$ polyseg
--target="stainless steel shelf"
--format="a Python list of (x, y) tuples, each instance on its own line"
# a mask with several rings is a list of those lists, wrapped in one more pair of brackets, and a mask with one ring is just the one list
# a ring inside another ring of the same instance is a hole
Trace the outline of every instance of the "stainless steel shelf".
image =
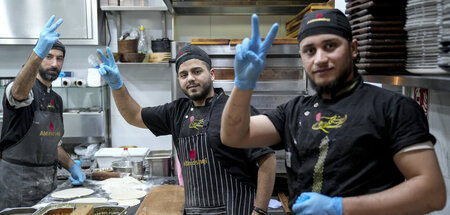
[(101, 10), (104, 11), (166, 11), (169, 9), (165, 6), (101, 6)]
[(376, 75), (363, 75), (364, 80), (368, 82), (372, 82), (377, 83), (393, 85), (399, 86), (416, 87), (431, 89), (438, 90), (450, 91), (450, 76), (435, 76), (405, 75), (398, 76)]

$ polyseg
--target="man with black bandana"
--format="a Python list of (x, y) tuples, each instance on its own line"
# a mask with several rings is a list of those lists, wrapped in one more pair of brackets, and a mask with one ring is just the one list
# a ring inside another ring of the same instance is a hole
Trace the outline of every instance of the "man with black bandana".
[(99, 72), (111, 88), (117, 108), (128, 123), (137, 127), (150, 129), (155, 136), (171, 134), (180, 161), (184, 183), (185, 197), (185, 213), (199, 215), (203, 214), (238, 215), (265, 215), (274, 185), (276, 162), (273, 151), (268, 148), (244, 149), (238, 149), (227, 147), (221, 143), (219, 133), (222, 110), (228, 97), (221, 88), (214, 88), (215, 71), (211, 66), (211, 61), (206, 52), (196, 46), (190, 45), (181, 49), (177, 55), (176, 62), (177, 81), (187, 98), (180, 98), (172, 102), (160, 106), (141, 108), (129, 94), (121, 79), (120, 74), (109, 47), (107, 47), (108, 59), (101, 50), (97, 51), (103, 60)]
[(58, 162), (71, 173), (70, 179), (75, 186), (84, 183), (85, 176), (80, 167), (76, 165), (60, 145), (64, 131), (62, 118), (63, 106), (61, 97), (54, 92), (51, 87), (52, 83), (58, 76), (63, 66), (65, 54), (65, 47), (58, 39), (59, 33), (54, 32), (64, 20), (60, 19), (53, 24), (56, 16), (52, 16), (40, 34), (38, 42), (30, 56), (13, 82), (7, 85), (3, 99), (3, 123), (0, 146), (0, 210), (6, 208), (32, 206), (55, 189), (57, 184), (56, 177), (57, 166)]
[[(311, 96), (299, 96), (263, 115), (249, 116), (248, 106), (256, 81), (264, 67), (264, 63), (269, 44), (260, 42), (257, 15), (253, 17), (252, 25), (253, 30), (251, 39), (245, 39), (242, 45), (236, 47), (235, 68), (235, 86), (223, 112), (221, 131), (221, 138), (224, 144), (235, 147), (256, 147), (269, 146), (280, 149), (285, 148), (289, 191), (289, 202), (295, 215), (312, 214), (365, 214), (423, 214), (444, 208), (446, 201), (446, 192), (442, 174), (433, 147), (436, 142), (435, 137), (430, 133), (426, 116), (420, 106), (412, 99), (396, 93), (364, 83), (354, 66), (353, 59), (357, 58), (357, 41), (352, 38), (351, 26), (346, 16), (337, 9), (313, 11), (303, 17), (298, 36), (299, 47), (303, 66), (317, 93)], [(275, 36), (271, 34), (269, 39)]]

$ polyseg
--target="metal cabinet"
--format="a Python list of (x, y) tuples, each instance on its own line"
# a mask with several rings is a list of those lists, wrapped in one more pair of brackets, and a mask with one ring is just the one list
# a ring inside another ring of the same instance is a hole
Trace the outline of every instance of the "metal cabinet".
[(60, 38), (63, 43), (67, 45), (99, 45), (99, 27), (98, 23), (99, 17), (97, 4), (97, 0), (19, 0), (0, 0), (0, 30), (0, 44), (35, 44), (39, 37), (40, 32), (47, 22), (51, 15), (55, 15), (57, 19), (63, 18), (65, 22), (56, 30), (61, 34)]

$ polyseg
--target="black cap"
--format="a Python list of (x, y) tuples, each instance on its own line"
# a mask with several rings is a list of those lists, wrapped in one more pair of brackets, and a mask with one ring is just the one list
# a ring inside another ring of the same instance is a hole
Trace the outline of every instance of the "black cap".
[(352, 40), (352, 33), (351, 26), (347, 17), (340, 10), (336, 9), (323, 9), (325, 10), (320, 10), (309, 13), (304, 16), (300, 28), (299, 33), (297, 38), (299, 43), (306, 37), (318, 34), (334, 34), (342, 37), (350, 41)]
[(59, 50), (63, 52), (63, 57), (65, 57), (65, 47), (60, 41), (56, 41), (53, 45), (51, 49), (55, 49)]
[(176, 64), (176, 72), (178, 73), (179, 68), (182, 63), (188, 60), (193, 59), (198, 59), (203, 61), (209, 65), (210, 68), (211, 66), (211, 61), (208, 54), (200, 48), (194, 45), (188, 45), (184, 47), (183, 47), (177, 54), (175, 62)]

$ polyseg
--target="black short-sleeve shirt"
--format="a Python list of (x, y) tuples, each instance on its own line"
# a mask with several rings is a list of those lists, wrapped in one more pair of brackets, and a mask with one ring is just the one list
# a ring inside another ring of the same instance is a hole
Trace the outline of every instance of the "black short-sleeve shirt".
[(279, 132), (282, 140), (280, 144), (273, 146), (278, 149), (284, 148), (286, 152), (286, 162), (290, 192), (290, 205), (303, 192), (314, 191), (330, 196), (353, 196), (378, 192), (394, 186), (405, 180), (393, 161), (393, 156), (403, 148), (411, 145), (428, 141), (435, 143), (436, 139), (430, 134), (427, 119), (422, 109), (415, 101), (400, 94), (364, 83), (359, 75), (355, 80), (356, 85), (339, 97), (331, 100), (322, 100), (317, 95), (309, 96), (300, 96), (278, 107), (273, 111), (266, 114)]
[(28, 131), (32, 124), (34, 117), (34, 112), (37, 110), (54, 112), (61, 114), (61, 118), (62, 120), (63, 106), (62, 98), (50, 88), (48, 88), (37, 79), (36, 79), (32, 88), (33, 96), (33, 100), (31, 104), (17, 109), (9, 104), (6, 94), (4, 94), (2, 103), (3, 107), (3, 121), (0, 146), (0, 152), (6, 148), (22, 139)]
[[(233, 148), (223, 145), (220, 139), (220, 127), (223, 108), (228, 98), (223, 92), (222, 88), (215, 88), (215, 93), (217, 95), (217, 101), (212, 105), (211, 98), (206, 101), (205, 107), (195, 107), (202, 109), (206, 113), (210, 111), (211, 106), (213, 108), (208, 126), (207, 135), (208, 143), (212, 148), (214, 155), (229, 172), (243, 183), (247, 183), (254, 187), (256, 186), (257, 174), (258, 168), (256, 163), (256, 159), (263, 155), (274, 152), (269, 148), (241, 149)], [(145, 124), (155, 136), (172, 134), (173, 141), (176, 148), (182, 147), (177, 141), (181, 134), (180, 133), (183, 120), (192, 106), (192, 101), (186, 98), (181, 98), (163, 105), (152, 107), (147, 107), (142, 109), (142, 117)], [(255, 114), (256, 110), (252, 108), (252, 113)]]

